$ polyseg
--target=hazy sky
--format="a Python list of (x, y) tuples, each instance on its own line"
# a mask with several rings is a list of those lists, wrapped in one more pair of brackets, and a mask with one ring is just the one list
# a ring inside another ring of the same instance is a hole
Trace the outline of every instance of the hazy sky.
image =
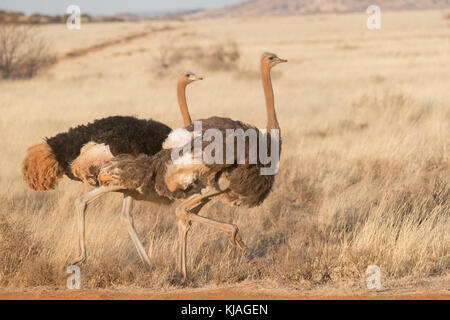
[(212, 8), (243, 1), (241, 0), (68, 0), (0, 0), (0, 8), (10, 10), (23, 12), (27, 14), (38, 12), (48, 14), (64, 14), (68, 6), (72, 4), (77, 5), (81, 8), (81, 13), (88, 13), (96, 15), (106, 15), (124, 12), (133, 12), (131, 13), (148, 12), (172, 11), (198, 8)]

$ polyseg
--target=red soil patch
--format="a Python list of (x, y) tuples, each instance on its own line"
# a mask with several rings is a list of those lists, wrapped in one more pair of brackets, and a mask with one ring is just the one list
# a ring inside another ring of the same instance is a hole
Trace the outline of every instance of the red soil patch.
[(59, 57), (58, 58), (58, 62), (59, 62), (79, 57), (85, 56), (92, 53), (100, 51), (109, 47), (130, 42), (136, 39), (145, 37), (149, 35), (152, 31), (146, 31), (148, 32), (143, 32), (135, 34), (129, 35), (123, 38), (112, 40), (107, 41), (88, 47), (74, 50)]
[(358, 299), (369, 300), (437, 300), (450, 300), (450, 294), (431, 293), (425, 292), (410, 294), (401, 294), (397, 295), (393, 294), (378, 293), (358, 295), (332, 295), (320, 296), (297, 293), (289, 293), (275, 294), (260, 292), (252, 292), (231, 288), (222, 288), (207, 290), (183, 289), (171, 292), (163, 293), (159, 293), (148, 290), (49, 290), (18, 292), (8, 292), (0, 293), (0, 300), (19, 299), (26, 299), (39, 300), (43, 299), (58, 300), (80, 299), (93, 300), (314, 300), (318, 299), (322, 300), (354, 300)]

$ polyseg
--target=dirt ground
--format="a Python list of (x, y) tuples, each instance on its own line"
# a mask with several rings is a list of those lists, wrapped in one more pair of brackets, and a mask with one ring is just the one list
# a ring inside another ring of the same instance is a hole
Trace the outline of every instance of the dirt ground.
[(154, 291), (149, 289), (85, 290), (51, 289), (46, 288), (21, 291), (0, 292), (1, 300), (69, 300), (73, 299), (80, 300), (317, 300), (354, 300), (358, 299), (369, 300), (377, 299), (384, 300), (450, 300), (450, 289), (444, 290), (434, 290), (430, 287), (426, 288), (382, 289), (378, 291), (372, 291), (361, 289), (347, 289), (327, 287), (316, 289), (295, 290), (291, 289), (275, 289), (263, 288), (259, 283), (247, 283), (249, 284), (223, 287), (194, 289), (190, 288), (161, 291)]

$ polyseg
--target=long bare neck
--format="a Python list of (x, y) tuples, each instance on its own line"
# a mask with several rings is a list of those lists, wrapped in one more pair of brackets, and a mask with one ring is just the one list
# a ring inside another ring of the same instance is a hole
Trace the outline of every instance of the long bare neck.
[(271, 79), (270, 69), (262, 63), (261, 66), (261, 73), (264, 92), (265, 96), (267, 113), (267, 130), (270, 132), (271, 129), (280, 129), (279, 126), (276, 115), (274, 103), (274, 96), (272, 84)]
[(186, 98), (185, 90), (186, 88), (186, 84), (179, 80), (177, 88), (177, 93), (178, 101), (181, 113), (183, 118), (184, 124), (184, 126), (189, 126), (192, 122), (187, 105)]

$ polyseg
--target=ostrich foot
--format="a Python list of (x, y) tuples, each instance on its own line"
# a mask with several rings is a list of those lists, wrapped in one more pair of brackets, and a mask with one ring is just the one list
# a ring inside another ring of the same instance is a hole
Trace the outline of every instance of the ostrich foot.
[(231, 230), (229, 240), (232, 245), (237, 247), (242, 250), (246, 252), (247, 248), (242, 240), (240, 236), (238, 227), (235, 225), (233, 225), (233, 230)]

